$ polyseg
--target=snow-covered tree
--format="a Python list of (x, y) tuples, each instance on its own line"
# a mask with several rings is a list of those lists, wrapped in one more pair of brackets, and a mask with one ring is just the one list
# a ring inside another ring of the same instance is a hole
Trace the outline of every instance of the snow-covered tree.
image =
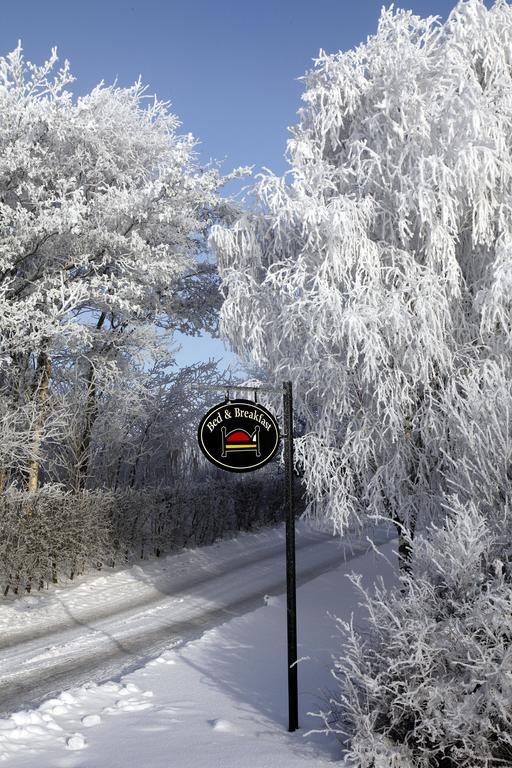
[[(177, 482), (186, 481), (197, 469), (199, 451), (193, 427), (208, 409), (207, 392), (196, 389), (196, 385), (206, 384), (211, 385), (226, 378), (214, 360), (178, 369), (168, 364), (164, 357), (154, 362), (144, 379), (145, 387), (141, 394), (136, 388), (132, 396), (132, 407), (127, 409), (125, 391), (111, 396), (110, 401), (103, 406), (98, 420), (92, 445), (91, 472), (97, 484), (105, 487), (118, 488), (173, 487)], [(72, 454), (67, 461), (72, 468), (76, 462)]]
[[(220, 219), (227, 204), (220, 201), (218, 190), (225, 180), (215, 168), (200, 169), (195, 158), (193, 136), (177, 134), (179, 124), (166, 103), (148, 97), (140, 81), (127, 88), (100, 84), (87, 95), (75, 99), (66, 87), (73, 81), (67, 62), (56, 72), (57, 51), (40, 67), (25, 60), (20, 46), (0, 61), (0, 360), (0, 409), (10, 415), (5, 428), (13, 431), (13, 414), (30, 413), (17, 428), (24, 441), (25, 474), (29, 489), (35, 490), (41, 470), (41, 452), (52, 413), (65, 389), (81, 394), (81, 413), (73, 412), (77, 488), (87, 480), (91, 437), (102, 392), (135, 392), (129, 382), (141, 378), (141, 356), (167, 344), (175, 328), (190, 334), (214, 327), (218, 295), (215, 268), (204, 254), (206, 232), (211, 223)], [(3, 486), (13, 466), (0, 466)]]
[(471, 370), (480, 401), (493, 405), (495, 378), (488, 363), (494, 360), (506, 380), (511, 378), (512, 308), (512, 7), (502, 0), (487, 9), (482, 0), (460, 1), (443, 25), (436, 17), (420, 18), (409, 11), (382, 9), (377, 33), (353, 50), (333, 54), (319, 53), (314, 69), (305, 75), (304, 104), (286, 150), (291, 169), (281, 178), (266, 172), (255, 186), (253, 208), (230, 226), (217, 226), (212, 235), (222, 280), (221, 330), (241, 356), (266, 369), (275, 380), (292, 379), (297, 407), (307, 424), (307, 434), (296, 442), (313, 508), (331, 518), (334, 529), (341, 531), (351, 515), (384, 514), (413, 531), (419, 513), (437, 513), (449, 485), (445, 477), (454, 449), (446, 415), (456, 407), (447, 400), (449, 390), (462, 398), (462, 385)]
[(356, 575), (351, 577), (361, 590), (367, 615), (365, 624), (355, 628), (353, 622), (337, 621), (342, 637), (342, 653), (335, 660), (333, 674), (339, 684), (323, 716), (328, 729), (348, 740), (347, 764), (363, 768), (489, 768), (512, 764), (512, 617), (512, 552), (510, 540), (511, 510), (508, 504), (492, 523), (470, 502), (464, 505), (453, 496), (444, 527), (433, 526), (416, 537), (414, 545), (414, 577), (403, 575), (402, 591), (379, 586), (367, 592)]

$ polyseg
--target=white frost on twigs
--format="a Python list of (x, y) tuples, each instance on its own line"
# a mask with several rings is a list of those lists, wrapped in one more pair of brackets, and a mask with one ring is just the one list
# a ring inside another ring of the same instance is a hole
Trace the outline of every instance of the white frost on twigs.
[(488, 10), (481, 0), (459, 3), (443, 25), (434, 16), (423, 19), (409, 11), (382, 9), (377, 33), (353, 50), (332, 54), (320, 52), (313, 69), (305, 75), (304, 103), (288, 144), (289, 171), (283, 177), (262, 173), (254, 189), (255, 206), (229, 226), (215, 226), (210, 239), (218, 256), (224, 298), (220, 326), (236, 350), (276, 381), (292, 379), (298, 413), (305, 426), (296, 448), (311, 502), (310, 511), (328, 516), (336, 532), (344, 529), (351, 516), (385, 514), (412, 528), (417, 517), (442, 513), (441, 501), (457, 479), (451, 469), (471, 443), (470, 433), (486, 421), (460, 423), (466, 385), (471, 380), (471, 397), (499, 423), (504, 420), (503, 401), (496, 402), (496, 383), (503, 393), (511, 379), (512, 321), (512, 219), (508, 196), (512, 183), (512, 70), (511, 61), (512, 9), (501, 1)]

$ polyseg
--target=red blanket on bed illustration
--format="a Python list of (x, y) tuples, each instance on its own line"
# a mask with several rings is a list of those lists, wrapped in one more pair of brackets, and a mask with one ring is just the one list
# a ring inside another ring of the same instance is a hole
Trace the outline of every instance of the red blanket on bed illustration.
[(232, 430), (228, 434), (225, 426), (221, 427), (222, 453), (224, 459), (229, 453), (239, 451), (254, 451), (258, 458), (260, 455), (259, 432), (260, 427), (256, 426), (251, 434), (245, 430), (239, 429)]

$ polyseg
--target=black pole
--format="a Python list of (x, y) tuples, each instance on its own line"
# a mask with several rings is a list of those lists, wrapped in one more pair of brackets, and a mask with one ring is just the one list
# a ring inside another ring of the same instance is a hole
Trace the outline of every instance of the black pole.
[(283, 386), (284, 457), (285, 471), (286, 538), (287, 605), (288, 670), (289, 731), (293, 732), (299, 727), (298, 720), (297, 646), (296, 589), (295, 544), (295, 519), (293, 481), (293, 418), (292, 385), (291, 381), (284, 381)]

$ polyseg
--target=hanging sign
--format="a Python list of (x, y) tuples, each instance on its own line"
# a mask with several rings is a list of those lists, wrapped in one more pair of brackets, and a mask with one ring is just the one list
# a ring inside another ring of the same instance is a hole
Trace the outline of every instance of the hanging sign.
[(264, 407), (252, 401), (246, 400), (227, 400), (210, 409), (201, 421), (198, 430), (198, 442), (203, 453), (210, 462), (223, 469), (234, 472), (246, 472), (256, 470), (271, 460), (277, 450), (280, 438), (278, 425), (274, 416)]

